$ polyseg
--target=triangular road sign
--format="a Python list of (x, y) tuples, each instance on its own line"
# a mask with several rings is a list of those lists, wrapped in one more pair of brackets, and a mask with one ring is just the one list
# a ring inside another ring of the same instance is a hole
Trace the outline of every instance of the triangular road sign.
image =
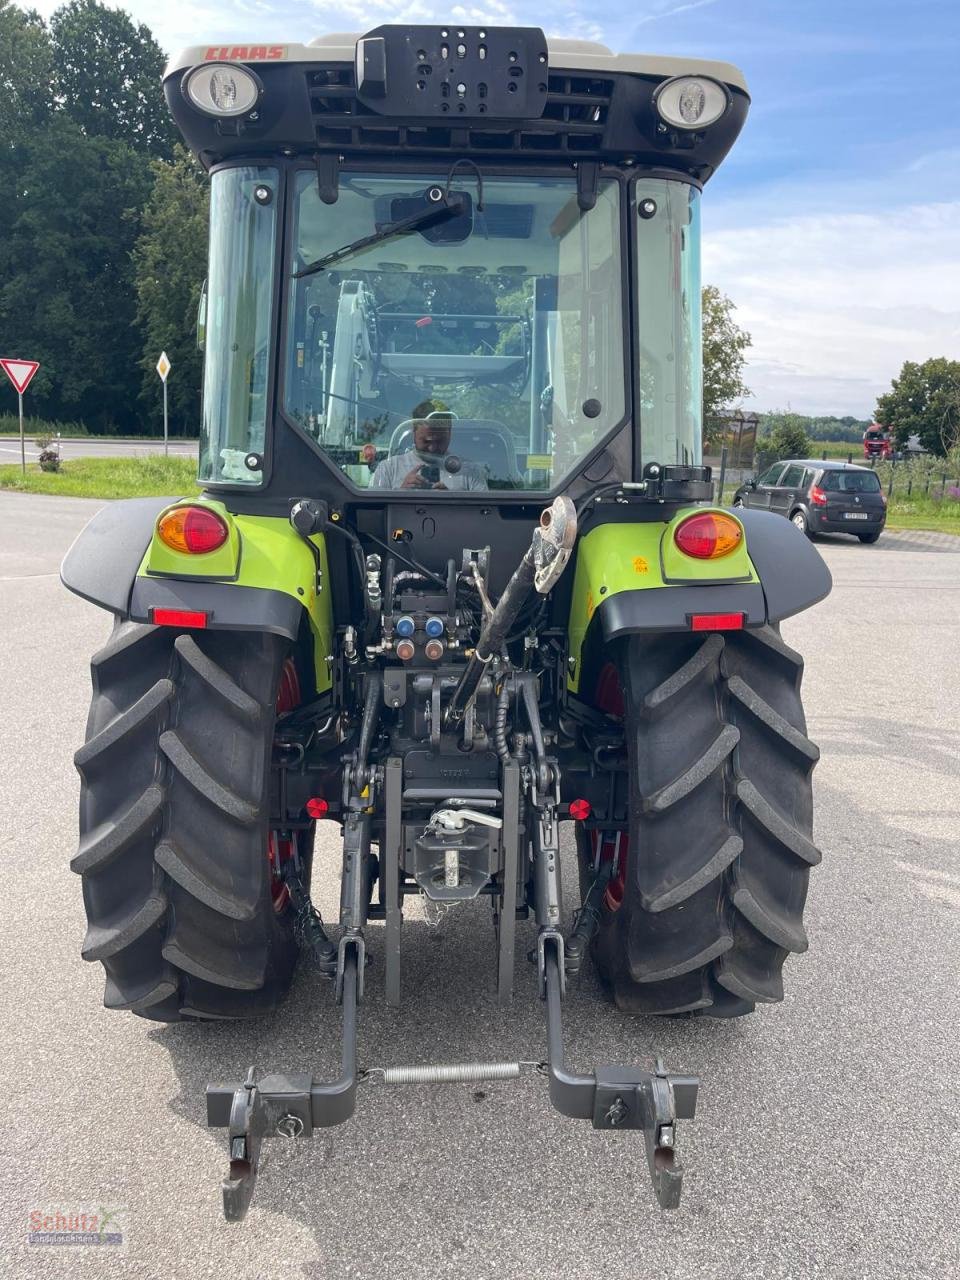
[(25, 391), (40, 366), (39, 362), (9, 358), (0, 358), (0, 365), (18, 392), (22, 395)]

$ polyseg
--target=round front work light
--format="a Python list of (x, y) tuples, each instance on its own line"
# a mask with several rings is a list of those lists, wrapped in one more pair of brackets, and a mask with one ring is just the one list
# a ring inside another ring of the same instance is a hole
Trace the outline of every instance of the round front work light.
[(172, 550), (189, 554), (203, 554), (216, 550), (226, 542), (229, 536), (228, 527), (220, 516), (204, 507), (183, 506), (166, 511), (160, 518), (157, 525), (157, 533), (161, 541)]
[(182, 82), (182, 90), (187, 100), (197, 109), (207, 115), (222, 118), (232, 118), (246, 115), (256, 108), (263, 91), (259, 78), (251, 71), (243, 67), (226, 63), (207, 63), (188, 71)]
[(729, 97), (725, 88), (716, 81), (700, 77), (680, 77), (666, 82), (656, 91), (655, 102), (658, 113), (665, 122), (675, 128), (687, 130), (697, 130), (713, 124), (725, 113), (729, 103)]
[(738, 521), (732, 517), (720, 512), (705, 512), (692, 515), (679, 523), (674, 532), (674, 540), (680, 551), (689, 556), (701, 559), (715, 559), (729, 554), (739, 546), (744, 533)]

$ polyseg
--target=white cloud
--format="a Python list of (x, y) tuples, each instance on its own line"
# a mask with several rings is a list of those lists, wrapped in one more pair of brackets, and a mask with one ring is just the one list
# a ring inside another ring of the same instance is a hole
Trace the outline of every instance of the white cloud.
[[(770, 219), (705, 235), (704, 279), (719, 286), (737, 305), (737, 320), (754, 336), (746, 379), (754, 394), (751, 404), (762, 410), (790, 405), (798, 412), (868, 415), (905, 360), (960, 355), (960, 202), (913, 205), (876, 213), (810, 214)], [(746, 203), (740, 216), (750, 217)]]

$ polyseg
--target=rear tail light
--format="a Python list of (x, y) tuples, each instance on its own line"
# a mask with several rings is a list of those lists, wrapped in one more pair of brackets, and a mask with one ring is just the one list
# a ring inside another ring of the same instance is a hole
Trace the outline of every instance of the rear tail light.
[(208, 620), (207, 612), (174, 609), (170, 608), (154, 608), (151, 612), (151, 619), (154, 625), (190, 628), (206, 628)]
[(809, 491), (809, 497), (810, 501), (813, 505), (818, 507), (827, 505), (827, 496), (824, 490), (814, 484)]
[(157, 533), (161, 541), (172, 550), (189, 554), (204, 554), (216, 550), (226, 542), (229, 536), (229, 531), (225, 521), (213, 511), (200, 506), (180, 506), (169, 510), (161, 516), (157, 524)]
[(589, 801), (584, 798), (579, 798), (570, 802), (569, 809), (569, 813), (571, 818), (577, 821), (583, 821), (589, 818), (592, 812), (592, 807)]
[(324, 797), (315, 796), (308, 799), (305, 806), (307, 814), (310, 818), (319, 820), (323, 818), (328, 814), (330, 806), (328, 801)]
[(713, 631), (742, 629), (744, 625), (744, 613), (718, 613), (716, 614), (694, 614), (690, 616), (690, 626), (693, 631)]
[(887, 497), (881, 489), (880, 494), (882, 504), (886, 509), (887, 503)]
[(701, 559), (715, 559), (729, 554), (739, 546), (743, 536), (742, 526), (733, 517), (719, 512), (702, 512), (690, 516), (680, 522), (674, 532), (674, 540), (680, 551), (689, 556)]

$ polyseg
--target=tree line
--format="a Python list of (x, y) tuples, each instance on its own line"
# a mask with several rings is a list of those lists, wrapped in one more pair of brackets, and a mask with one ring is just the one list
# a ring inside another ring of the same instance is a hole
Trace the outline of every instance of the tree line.
[[(192, 337), (196, 299), (205, 272), (206, 182), (189, 157), (178, 147), (160, 87), (165, 55), (147, 27), (94, 0), (70, 0), (45, 23), (39, 15), (0, 1), (0, 239), (0, 354), (40, 360), (42, 366), (29, 391), (29, 413), (46, 419), (78, 420), (97, 433), (148, 433), (158, 429), (158, 380), (153, 365), (165, 345), (178, 373), (170, 385), (172, 430), (197, 433), (199, 368)], [(171, 215), (181, 242), (163, 258), (159, 249), (171, 236)]]
[[(165, 348), (174, 366), (168, 389), (172, 432), (195, 436), (199, 420), (200, 360), (195, 341), (195, 319), (206, 262), (208, 186), (204, 173), (177, 140), (160, 88), (165, 55), (147, 27), (96, 0), (69, 0), (48, 20), (0, 0), (0, 176), (5, 197), (0, 203), (0, 346), (2, 354), (40, 360), (42, 368), (30, 388), (29, 413), (46, 419), (78, 420), (94, 433), (149, 434), (160, 432), (157, 356)], [(876, 406), (875, 419), (890, 427), (901, 445), (913, 433), (935, 454), (947, 453), (960, 438), (960, 362), (936, 357), (923, 363), (908, 362)], [(716, 423), (749, 394), (742, 378), (751, 337), (736, 321), (733, 302), (709, 284), (703, 289), (704, 421)], [(809, 439), (859, 441), (868, 422), (854, 418), (803, 417), (800, 425)], [(775, 430), (784, 414), (766, 414), (760, 432)]]
[[(206, 262), (208, 183), (197, 163), (177, 141), (160, 88), (165, 55), (147, 27), (96, 0), (69, 0), (48, 20), (0, 0), (0, 173), (7, 198), (0, 203), (0, 344), (4, 354), (39, 360), (42, 368), (30, 388), (29, 412), (36, 417), (80, 422), (97, 434), (152, 434), (160, 431), (157, 356), (166, 349), (172, 363), (169, 398), (171, 433), (195, 435), (199, 420), (200, 359), (195, 342), (195, 319)], [(747, 394), (742, 375), (751, 336), (734, 321), (734, 304), (713, 286), (703, 289), (705, 417), (715, 419)]]

